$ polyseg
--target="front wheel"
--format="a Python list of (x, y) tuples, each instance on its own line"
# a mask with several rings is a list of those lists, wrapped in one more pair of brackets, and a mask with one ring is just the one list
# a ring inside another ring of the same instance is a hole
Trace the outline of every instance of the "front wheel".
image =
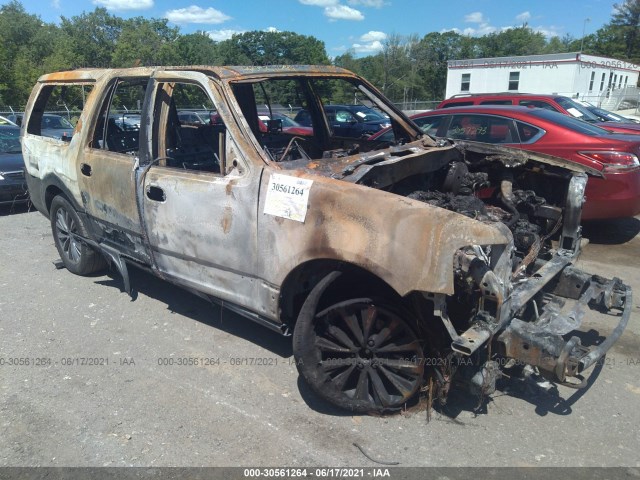
[(103, 257), (80, 239), (87, 236), (87, 231), (82, 221), (69, 201), (61, 196), (56, 196), (52, 201), (50, 213), (52, 233), (57, 250), (66, 268), (73, 273), (80, 275), (87, 275), (105, 267), (105, 261)]
[(339, 302), (314, 315), (301, 316), (295, 326), (293, 342), (293, 351), (299, 372), (315, 392), (329, 402), (339, 407), (360, 413), (392, 411), (400, 408), (414, 396), (422, 385), (424, 374), (424, 356), (421, 343), (408, 322), (389, 305), (367, 298), (360, 298)]

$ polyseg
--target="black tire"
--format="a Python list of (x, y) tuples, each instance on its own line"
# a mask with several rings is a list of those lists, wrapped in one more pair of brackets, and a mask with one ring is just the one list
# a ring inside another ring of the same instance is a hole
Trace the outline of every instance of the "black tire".
[(78, 236), (87, 237), (87, 229), (73, 207), (67, 199), (59, 195), (52, 200), (50, 211), (51, 228), (56, 247), (65, 266), (70, 272), (80, 275), (87, 275), (106, 267), (106, 262), (104, 257), (78, 238)]
[(367, 298), (357, 298), (337, 303), (313, 315), (302, 313), (295, 326), (293, 341), (293, 352), (299, 372), (314, 391), (327, 401), (341, 408), (360, 413), (382, 413), (397, 410), (410, 401), (424, 383), (424, 355), (420, 340), (410, 325), (400, 314), (387, 304)]

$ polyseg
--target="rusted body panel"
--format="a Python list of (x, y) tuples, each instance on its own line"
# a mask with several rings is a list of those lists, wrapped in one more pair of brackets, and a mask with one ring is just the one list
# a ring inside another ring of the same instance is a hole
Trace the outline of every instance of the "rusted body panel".
[[(461, 247), (474, 244), (507, 244), (509, 239), (492, 226), (475, 221), (462, 215), (382, 191), (360, 186), (346, 188), (343, 181), (315, 178), (309, 199), (309, 207), (305, 224), (299, 224), (263, 214), (259, 219), (259, 233), (260, 265), (266, 279), (276, 285), (281, 285), (288, 273), (298, 265), (314, 259), (337, 259), (360, 266), (376, 274), (403, 296), (413, 291), (453, 294), (453, 272), (451, 267), (455, 252)], [(265, 171), (261, 191), (265, 192), (269, 178)], [(264, 205), (264, 193), (259, 204)]]

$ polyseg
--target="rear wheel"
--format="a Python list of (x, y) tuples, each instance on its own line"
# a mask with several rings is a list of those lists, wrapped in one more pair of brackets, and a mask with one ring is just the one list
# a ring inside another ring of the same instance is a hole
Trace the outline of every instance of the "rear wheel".
[(59, 195), (54, 198), (51, 204), (50, 214), (52, 231), (56, 247), (66, 268), (73, 273), (80, 275), (87, 275), (105, 267), (106, 263), (103, 257), (84, 242), (80, 237), (87, 237), (86, 227), (69, 201)]
[(293, 351), (299, 371), (314, 391), (326, 400), (337, 406), (359, 413), (392, 411), (400, 408), (414, 396), (422, 385), (424, 373), (424, 356), (421, 343), (406, 319), (386, 303), (366, 298), (357, 298), (337, 303), (314, 315), (299, 318), (294, 330)]

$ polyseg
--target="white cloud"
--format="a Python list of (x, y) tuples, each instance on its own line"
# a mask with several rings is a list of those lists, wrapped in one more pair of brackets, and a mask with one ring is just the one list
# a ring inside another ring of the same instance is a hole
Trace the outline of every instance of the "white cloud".
[(377, 40), (372, 42), (364, 44), (354, 43), (351, 48), (357, 53), (364, 54), (370, 54), (380, 52), (383, 48), (383, 44)]
[(344, 5), (337, 5), (325, 7), (324, 11), (324, 15), (333, 20), (352, 20), (357, 21), (364, 20), (364, 15), (360, 11)]
[[(524, 22), (533, 18), (528, 10), (516, 16), (515, 19), (519, 21), (519, 25), (510, 25), (498, 27), (490, 24), (488, 19), (485, 18), (481, 12), (474, 12), (465, 16), (465, 22), (470, 23), (477, 23), (479, 25), (462, 29), (453, 27), (441, 29), (439, 33), (454, 32), (462, 35), (471, 36), (482, 36), (505, 31), (516, 28), (520, 28)], [(527, 25), (535, 32), (541, 33), (548, 38), (555, 36), (562, 36), (564, 31), (563, 27), (559, 27), (554, 25), (546, 26), (541, 25), (537, 26)]]
[(561, 37), (563, 34), (563, 28), (552, 25), (548, 26), (541, 26), (531, 27), (533, 31), (541, 33), (546, 37), (549, 38), (556, 36)]
[(222, 29), (224, 30), (214, 30), (206, 32), (211, 39), (215, 41), (222, 41), (230, 39), (233, 35), (237, 34), (241, 34), (247, 32), (245, 30)]
[(384, 4), (384, 0), (347, 0), (347, 2), (351, 5), (360, 5), (364, 7), (381, 8)]
[[(487, 23), (481, 23), (477, 28), (473, 28), (469, 27), (464, 29), (462, 32), (463, 35), (474, 36), (483, 36), (495, 32), (499, 29)], [(502, 29), (508, 29), (513, 27), (505, 27)]]
[(299, 0), (300, 4), (315, 6), (324, 7), (336, 5), (339, 3), (339, 0)]
[(275, 27), (271, 26), (269, 27), (268, 27), (264, 30), (265, 32), (276, 33), (281, 32)]
[(179, 24), (195, 23), (198, 24), (220, 24), (232, 18), (229, 16), (211, 7), (206, 9), (193, 5), (189, 7), (166, 11), (165, 16), (169, 21)]
[(54, 9), (60, 9), (61, 5), (60, 4), (60, 0), (52, 0), (51, 5)]
[(369, 31), (369, 32), (363, 35), (358, 39), (361, 41), (366, 42), (381, 41), (386, 39), (387, 38), (387, 34), (383, 32), (377, 31)]
[(370, 31), (360, 36), (358, 40), (363, 43), (356, 43), (352, 44), (351, 48), (357, 53), (362, 54), (373, 54), (378, 52), (382, 50), (383, 46), (382, 42), (387, 38), (387, 34), (383, 32), (377, 31)]
[(485, 19), (482, 12), (473, 12), (465, 16), (463, 20), (467, 23), (487, 23), (488, 21), (489, 20)]
[(93, 0), (93, 4), (113, 11), (140, 10), (152, 8), (154, 4), (154, 0)]

